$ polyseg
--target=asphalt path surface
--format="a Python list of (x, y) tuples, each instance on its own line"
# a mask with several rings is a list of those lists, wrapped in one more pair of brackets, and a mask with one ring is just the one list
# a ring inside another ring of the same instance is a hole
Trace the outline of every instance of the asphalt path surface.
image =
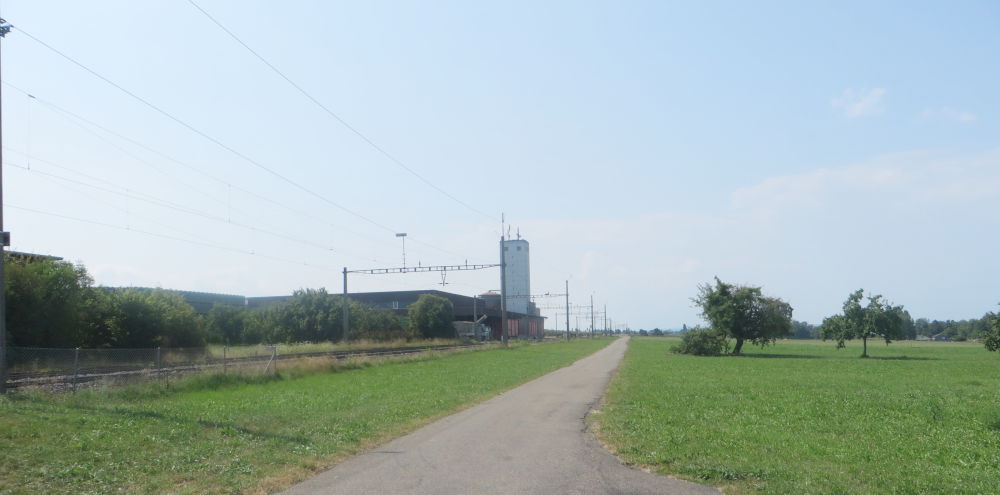
[(599, 494), (719, 494), (716, 489), (628, 468), (605, 449), (586, 431), (584, 417), (597, 405), (626, 350), (628, 338), (620, 338), (597, 353), (459, 413), (450, 416), (342, 463), (285, 491), (283, 495), (353, 494)]

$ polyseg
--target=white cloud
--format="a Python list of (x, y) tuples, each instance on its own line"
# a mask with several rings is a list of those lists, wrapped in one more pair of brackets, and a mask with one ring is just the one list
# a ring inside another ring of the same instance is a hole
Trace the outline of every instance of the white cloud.
[(977, 120), (977, 116), (971, 112), (954, 108), (949, 106), (945, 106), (937, 108), (929, 108), (920, 113), (921, 120), (943, 120), (957, 122), (971, 122)]
[(976, 315), (977, 305), (957, 297), (942, 298), (940, 291), (961, 292), (963, 287), (984, 285), (1000, 268), (994, 258), (982, 254), (996, 244), (994, 208), (1000, 203), (1000, 149), (970, 155), (927, 151), (881, 155), (859, 163), (767, 178), (731, 192), (729, 203), (706, 209), (704, 205), (692, 205), (683, 209), (616, 218), (567, 220), (561, 219), (528, 221), (521, 231), (531, 233), (533, 269), (532, 288), (540, 292), (561, 289), (567, 277), (575, 302), (593, 292), (614, 316), (629, 315), (637, 325), (674, 326), (698, 324), (697, 310), (689, 302), (698, 285), (717, 276), (726, 281), (764, 286), (765, 292), (787, 299), (796, 309), (796, 319), (816, 322), (838, 310), (846, 294), (860, 287), (885, 293), (917, 314), (941, 317)]
[(959, 156), (945, 156), (940, 153), (924, 151), (882, 155), (861, 163), (842, 167), (818, 169), (803, 173), (769, 178), (754, 185), (736, 190), (732, 195), (734, 207), (741, 210), (765, 210), (768, 214), (780, 209), (788, 213), (811, 207), (825, 208), (846, 198), (880, 197), (909, 202), (978, 200), (986, 198), (1000, 199), (1000, 149), (979, 154)]
[(886, 93), (884, 88), (861, 89), (856, 91), (852, 88), (848, 88), (843, 91), (841, 95), (831, 101), (831, 105), (835, 108), (841, 110), (846, 117), (853, 118), (864, 116), (871, 116), (883, 113), (883, 109), (882, 100)]

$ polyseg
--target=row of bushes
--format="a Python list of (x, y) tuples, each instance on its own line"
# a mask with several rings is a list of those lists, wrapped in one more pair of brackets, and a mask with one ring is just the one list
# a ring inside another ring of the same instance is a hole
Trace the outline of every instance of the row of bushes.
[(338, 341), (347, 338), (381, 341), (398, 339), (454, 337), (453, 309), (449, 300), (427, 295), (410, 307), (410, 318), (401, 318), (391, 311), (376, 309), (352, 302), (349, 308), (350, 335), (344, 336), (342, 297), (329, 294), (323, 289), (298, 291), (289, 299), (273, 306), (255, 309), (217, 304), (205, 315), (200, 315), (176, 292), (158, 289), (113, 288), (97, 287), (84, 267), (59, 260), (26, 261), (8, 257), (4, 266), (7, 304), (6, 319), (8, 345), (29, 347), (119, 347), (123, 348), (168, 347), (195, 347), (211, 343), (245, 344)]

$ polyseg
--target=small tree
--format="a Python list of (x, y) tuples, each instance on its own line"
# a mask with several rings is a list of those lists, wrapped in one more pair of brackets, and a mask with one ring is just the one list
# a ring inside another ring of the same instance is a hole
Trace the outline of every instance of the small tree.
[(681, 343), (676, 345), (671, 348), (671, 352), (681, 354), (688, 354), (702, 356), (718, 356), (728, 351), (728, 340), (725, 333), (714, 329), (696, 329), (688, 330), (683, 336)]
[(207, 337), (211, 342), (233, 345), (242, 343), (245, 326), (247, 311), (244, 307), (239, 307), (226, 304), (215, 303), (210, 309), (205, 319)]
[(1000, 314), (989, 313), (987, 316), (989, 322), (989, 326), (984, 332), (983, 338), (986, 349), (993, 352), (1000, 350)]
[(179, 293), (158, 289), (151, 290), (131, 289), (109, 291), (109, 305), (110, 313), (108, 317), (112, 324), (117, 346), (124, 347), (139, 348), (159, 346), (170, 347), (192, 347), (201, 346), (205, 343), (201, 319)]
[(888, 345), (894, 339), (898, 339), (902, 336), (904, 319), (903, 315), (904, 311), (902, 306), (894, 306), (884, 301), (881, 295), (868, 296), (868, 304), (863, 306), (861, 302), (864, 296), (862, 288), (849, 295), (843, 306), (843, 313), (826, 318), (822, 325), (822, 334), (823, 340), (837, 340), (837, 348), (845, 348), (845, 341), (859, 338), (863, 340), (863, 351), (862, 358), (867, 358), (867, 340), (871, 338), (882, 337)]
[(429, 294), (424, 294), (415, 302), (408, 307), (409, 323), (411, 329), (415, 335), (425, 338), (452, 338), (456, 337), (453, 323), (454, 319), (454, 308), (451, 300)]
[(764, 346), (772, 343), (778, 338), (789, 334), (791, 330), (792, 307), (778, 298), (763, 296), (760, 287), (738, 286), (724, 283), (716, 277), (715, 285), (707, 284), (699, 286), (700, 294), (692, 299), (702, 310), (702, 316), (709, 322), (713, 329), (723, 332), (737, 341), (732, 352), (736, 355), (740, 354), (745, 341), (749, 341), (756, 345)]

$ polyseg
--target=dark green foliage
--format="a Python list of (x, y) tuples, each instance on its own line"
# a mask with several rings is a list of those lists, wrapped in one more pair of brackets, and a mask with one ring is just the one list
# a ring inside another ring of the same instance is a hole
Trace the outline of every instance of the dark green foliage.
[(244, 308), (223, 304), (215, 303), (208, 312), (205, 318), (206, 339), (211, 342), (232, 345), (243, 343), (244, 327), (247, 313)]
[(665, 334), (664, 333), (661, 329), (657, 328), (654, 328), (651, 332), (650, 330), (650, 335), (655, 336), (662, 336)]
[(795, 339), (819, 339), (820, 337), (819, 327), (805, 322), (793, 320), (791, 324), (791, 337)]
[(692, 329), (683, 334), (681, 343), (677, 344), (671, 348), (671, 352), (678, 354), (688, 354), (702, 356), (719, 356), (728, 351), (728, 339), (725, 332), (712, 329)]
[(283, 342), (305, 342), (338, 341), (343, 339), (342, 308), (342, 297), (328, 294), (324, 288), (296, 290), (292, 297), (270, 311), (272, 312), (270, 333), (265, 340), (272, 343)]
[[(288, 299), (277, 305), (245, 312), (241, 342), (246, 344), (336, 341), (345, 340), (343, 329), (342, 296), (330, 294), (322, 288), (298, 290)], [(349, 308), (350, 335), (345, 338), (349, 340), (366, 339), (380, 341), (411, 338), (412, 333), (404, 327), (399, 317), (390, 311), (373, 308), (351, 301)], [(453, 331), (447, 338), (455, 336)]]
[(932, 320), (925, 318), (920, 318), (914, 321), (914, 334), (929, 337), (942, 335), (953, 341), (964, 341), (984, 337), (985, 333), (989, 331), (990, 327), (990, 320), (992, 313), (987, 313), (981, 318), (955, 321), (951, 320), (944, 321)]
[(791, 333), (792, 307), (780, 299), (763, 296), (759, 287), (739, 286), (724, 283), (715, 277), (715, 284), (705, 284), (699, 287), (700, 294), (692, 300), (702, 308), (702, 315), (713, 328), (736, 340), (732, 354), (740, 354), (744, 341), (749, 341), (756, 345), (765, 346)]
[[(403, 339), (408, 341), (418, 336), (408, 325), (404, 325), (402, 320), (391, 311), (365, 307), (358, 315), (357, 329), (352, 330), (352, 338), (365, 339), (375, 341), (387, 341)], [(355, 311), (353, 305), (351, 310)]]
[(987, 350), (992, 351), (996, 351), (1000, 350), (1000, 314), (989, 313), (984, 319), (989, 321), (990, 326), (984, 336), (984, 344)]
[(163, 290), (118, 289), (110, 291), (109, 313), (104, 316), (110, 324), (116, 347), (136, 348), (161, 347), (192, 347), (203, 346), (205, 342), (202, 326), (202, 320), (179, 293)]
[(894, 306), (884, 301), (881, 295), (869, 296), (867, 305), (862, 306), (861, 301), (864, 296), (863, 289), (859, 289), (850, 295), (843, 305), (843, 313), (826, 318), (822, 325), (822, 335), (824, 340), (832, 339), (837, 341), (837, 347), (842, 349), (845, 345), (845, 341), (859, 338), (863, 340), (863, 353), (861, 357), (867, 357), (867, 342), (868, 338), (882, 337), (888, 345), (893, 339), (899, 339), (903, 333), (904, 311), (902, 306)]
[(453, 304), (448, 299), (428, 294), (424, 294), (414, 303), (408, 306), (410, 329), (414, 334), (424, 338), (452, 338), (456, 337), (453, 323), (454, 319), (454, 311)]
[(84, 325), (88, 308), (94, 304), (91, 288), (92, 280), (83, 267), (63, 261), (51, 260), (30, 263), (7, 257), (4, 267), (6, 286), (6, 320), (10, 346), (75, 347), (86, 339), (80, 332)]

